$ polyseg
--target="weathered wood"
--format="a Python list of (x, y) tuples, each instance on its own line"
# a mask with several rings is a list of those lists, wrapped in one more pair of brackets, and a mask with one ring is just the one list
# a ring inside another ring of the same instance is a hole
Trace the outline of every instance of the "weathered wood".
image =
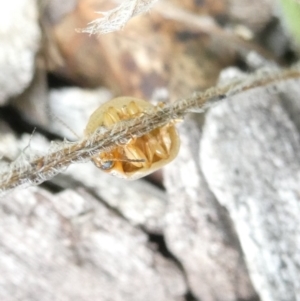
[(163, 225), (163, 218), (166, 210), (167, 202), (167, 197), (165, 193), (158, 188), (142, 179), (134, 181), (123, 182), (124, 180), (112, 176), (105, 173), (99, 169), (92, 163), (88, 163), (84, 164), (71, 166), (66, 172), (66, 175), (77, 181), (77, 185), (80, 184), (88, 188), (92, 191), (110, 206), (119, 212), (134, 225), (138, 225), (141, 226), (151, 233), (162, 233)]
[(300, 107), (299, 103), (300, 87), (299, 79), (281, 84), (277, 84), (273, 89), (260, 88), (232, 98), (210, 111), (206, 117), (200, 152), (203, 171), (211, 189), (220, 203), (226, 206), (233, 220), (240, 239), (252, 280), (263, 301), (293, 301), (300, 300), (300, 259), (299, 255), (300, 245), (300, 227), (299, 223), (300, 209), (300, 148), (299, 121)]
[(165, 234), (167, 246), (176, 256), (182, 264), (192, 291), (199, 300), (211, 301), (256, 300), (256, 295), (249, 278), (236, 234), (233, 229), (228, 214), (219, 204), (208, 188), (198, 164), (198, 157), (199, 141), (201, 136), (199, 124), (187, 119), (180, 127), (180, 134), (182, 142), (181, 149), (176, 160), (165, 168), (165, 182), (169, 196), (169, 203), (166, 214), (165, 223)]
[(181, 272), (175, 264), (162, 256), (148, 243), (148, 239), (144, 232), (133, 226), (104, 206), (94, 198), (83, 190), (77, 191), (69, 190), (53, 195), (38, 187), (13, 192), (1, 200), (0, 209), (0, 300), (13, 301), (20, 300), (24, 301), (73, 300), (84, 301), (88, 300), (141, 301), (153, 300), (164, 301), (182, 301), (186, 290), (185, 282)]
[(1, 1), (0, 6), (0, 38), (1, 42), (0, 57), (0, 67), (1, 71), (0, 76), (0, 105), (7, 103), (8, 98), (20, 94), (28, 86), (34, 74), (35, 56), (40, 46), (41, 33), (38, 23), (38, 17), (39, 19), (37, 4), (37, 0), (18, 0), (14, 1)]
[(76, 140), (82, 136), (90, 115), (102, 104), (114, 97), (109, 90), (104, 88), (92, 89), (85, 89), (74, 87), (68, 87), (70, 88), (56, 89), (51, 89), (49, 92), (49, 104), (50, 122), (48, 125), (48, 129), (53, 132), (60, 134), (61, 136), (72, 140)]

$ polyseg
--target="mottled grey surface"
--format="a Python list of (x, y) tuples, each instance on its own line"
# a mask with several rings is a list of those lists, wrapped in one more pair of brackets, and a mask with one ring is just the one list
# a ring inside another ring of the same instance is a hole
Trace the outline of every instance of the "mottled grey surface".
[(0, 53), (0, 67), (1, 71), (0, 76), (0, 105), (6, 103), (8, 98), (20, 94), (28, 85), (33, 77), (35, 66), (35, 56), (40, 44), (41, 34), (38, 22), (38, 10), (36, 0), (16, 0), (12, 1), (0, 1), (0, 38), (1, 42)]
[(83, 190), (67, 190), (54, 196), (41, 188), (36, 187), (13, 192), (0, 201), (0, 301), (48, 301), (53, 300), (66, 301), (70, 300), (83, 301), (91, 300), (138, 301), (156, 300), (161, 301), (182, 300), (186, 290), (186, 286), (182, 273), (174, 263), (164, 258), (148, 243), (148, 239), (144, 232), (132, 226)]
[(300, 300), (300, 227), (299, 223), (300, 209), (300, 134), (299, 130), (300, 110), (299, 100), (300, 90), (300, 84), (299, 79), (278, 85), (274, 88), (260, 88), (237, 96), (210, 110), (206, 117), (200, 151), (202, 167), (210, 188), (219, 202), (227, 208), (234, 223), (240, 239), (252, 280), (263, 301), (291, 301)]
[(125, 181), (107, 174), (90, 162), (89, 163), (71, 166), (65, 173), (82, 185), (89, 188), (94, 193), (108, 204), (108, 205), (117, 210), (128, 220), (133, 224), (141, 226), (153, 233), (162, 233), (163, 223), (163, 218), (166, 210), (167, 202), (167, 198), (166, 194), (158, 188), (142, 179), (134, 181)]
[(102, 104), (113, 98), (111, 92), (107, 89), (103, 88), (93, 89), (85, 89), (74, 87), (68, 87), (70, 88), (52, 89), (49, 92), (49, 106), (50, 122), (48, 126), (49, 130), (69, 139), (76, 140), (83, 135), (86, 125), (91, 114)]
[(16, 97), (14, 97), (11, 103), (18, 111), (24, 120), (32, 125), (39, 126), (43, 128), (49, 128), (50, 122), (50, 112), (48, 104), (48, 93), (49, 95), (46, 70), (42, 68), (37, 67), (33, 78), (28, 88), (21, 94)]
[[(208, 188), (205, 180), (198, 164), (199, 141), (201, 137), (200, 125), (187, 118), (180, 128), (180, 133), (182, 144), (179, 154), (175, 161), (167, 166), (164, 174), (169, 200), (165, 220), (165, 227), (164, 231), (168, 248), (172, 251), (184, 267), (192, 291), (199, 300), (211, 301), (256, 300), (256, 296), (247, 272), (237, 237), (233, 229), (227, 212), (222, 208)], [(200, 118), (201, 114), (195, 117)]]

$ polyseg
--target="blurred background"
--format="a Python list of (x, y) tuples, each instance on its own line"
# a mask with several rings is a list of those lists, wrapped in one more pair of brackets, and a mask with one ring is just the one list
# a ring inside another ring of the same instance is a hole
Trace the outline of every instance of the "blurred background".
[[(66, 300), (137, 301), (157, 300), (208, 301), (300, 300), (300, 294), (300, 230), (298, 224), (300, 193), (299, 80), (292, 80), (234, 97), (204, 114), (190, 114), (178, 127), (182, 143), (178, 158), (168, 166), (143, 179), (129, 182), (107, 175), (90, 163), (74, 165), (63, 173), (37, 187), (17, 190), (0, 199), (0, 301)], [(173, 102), (236, 77), (241, 78), (260, 68), (289, 67), (298, 60), (300, 51), (300, 5), (298, 0), (157, 0), (149, 11), (134, 17), (119, 31), (98, 35), (78, 32), (92, 21), (102, 16), (100, 12), (111, 10), (127, 0), (13, 0), (0, 2), (0, 169), (4, 169), (20, 155), (46, 154), (51, 141), (77, 140), (82, 136), (90, 115), (100, 105), (116, 96), (131, 96), (145, 99), (153, 104)], [(150, 1), (140, 0), (142, 4)]]

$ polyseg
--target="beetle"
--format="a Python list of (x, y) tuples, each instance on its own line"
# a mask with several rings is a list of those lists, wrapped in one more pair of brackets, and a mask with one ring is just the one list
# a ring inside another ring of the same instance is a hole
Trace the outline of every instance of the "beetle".
[[(174, 123), (170, 122), (169, 124), (155, 129), (148, 133), (140, 137), (133, 137), (124, 144), (120, 144), (108, 152), (100, 152), (92, 157), (93, 163), (99, 168), (108, 173), (124, 179), (134, 180), (145, 176), (159, 169), (173, 160), (177, 156), (180, 145), (180, 140), (176, 129)], [(120, 121), (141, 116), (156, 107), (145, 100), (131, 97), (117, 97), (107, 102), (96, 109), (89, 119), (85, 131), (85, 135), (89, 135), (95, 132), (100, 126), (108, 127)]]

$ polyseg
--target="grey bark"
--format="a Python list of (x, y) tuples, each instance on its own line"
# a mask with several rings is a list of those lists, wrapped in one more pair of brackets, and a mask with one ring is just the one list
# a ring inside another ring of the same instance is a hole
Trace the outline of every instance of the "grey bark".
[(253, 91), (236, 96), (211, 110), (207, 115), (200, 150), (201, 164), (210, 188), (219, 202), (227, 208), (234, 223), (244, 252), (251, 278), (256, 289), (263, 301), (293, 301), (300, 300), (300, 228), (299, 224), (300, 208), (300, 144), (299, 125), (300, 107), (299, 103), (300, 87), (300, 82), (295, 80), (283, 84), (279, 84), (272, 88), (260, 88)]
[(35, 56), (40, 46), (41, 33), (38, 23), (38, 8), (35, 0), (17, 0), (13, 1), (1, 1), (0, 6), (0, 38), (1, 42), (0, 61), (0, 67), (1, 71), (0, 76), (0, 105), (5, 104), (10, 97), (20, 94), (29, 84), (33, 77), (35, 66)]
[(85, 164), (71, 166), (66, 172), (66, 174), (92, 191), (101, 199), (110, 206), (119, 212), (134, 225), (142, 226), (143, 228), (152, 233), (161, 234), (163, 230), (163, 218), (165, 214), (167, 203), (167, 197), (165, 193), (153, 185), (143, 180), (130, 181), (124, 182), (124, 180), (114, 177), (103, 172), (90, 162)]
[(169, 197), (169, 202), (165, 218), (165, 234), (167, 246), (176, 256), (183, 266), (193, 294), (201, 300), (210, 301), (256, 300), (257, 296), (250, 281), (243, 258), (238, 239), (227, 213), (220, 205), (209, 190), (198, 163), (199, 141), (201, 137), (200, 125), (188, 118), (180, 127), (181, 147), (179, 154), (175, 161), (167, 166), (164, 173), (167, 190)]
[(73, 191), (67, 190), (54, 196), (41, 188), (35, 187), (13, 192), (1, 200), (0, 209), (0, 299), (4, 301), (42, 301), (51, 300), (68, 301), (106, 300), (139, 301), (156, 300), (161, 301), (182, 300), (186, 290), (185, 282), (181, 272), (173, 262), (161, 256), (148, 242), (145, 233), (139, 229), (132, 226), (122, 218), (104, 206), (84, 190)]

